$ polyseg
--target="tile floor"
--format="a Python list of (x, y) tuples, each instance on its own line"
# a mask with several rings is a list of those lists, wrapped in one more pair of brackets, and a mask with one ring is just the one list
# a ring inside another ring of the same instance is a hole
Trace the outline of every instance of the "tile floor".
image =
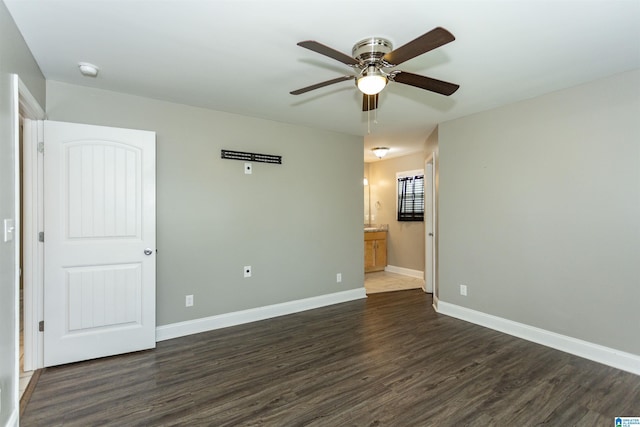
[(33, 371), (23, 372), (21, 369), (19, 380), (19, 396), (21, 399), (33, 375)]
[(365, 288), (367, 294), (411, 289), (424, 288), (424, 280), (412, 277), (384, 271), (365, 273)]

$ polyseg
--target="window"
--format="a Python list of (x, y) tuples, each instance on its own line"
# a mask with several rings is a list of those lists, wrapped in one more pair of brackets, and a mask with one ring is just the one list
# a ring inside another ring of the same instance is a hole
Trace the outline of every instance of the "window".
[(424, 172), (420, 170), (397, 173), (397, 221), (424, 221)]

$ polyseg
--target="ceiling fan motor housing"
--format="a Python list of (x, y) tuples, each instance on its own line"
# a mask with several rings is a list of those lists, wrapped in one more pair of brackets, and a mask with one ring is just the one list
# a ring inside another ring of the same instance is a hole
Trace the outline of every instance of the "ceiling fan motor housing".
[(360, 41), (353, 46), (352, 52), (352, 56), (362, 63), (362, 68), (366, 68), (370, 65), (376, 65), (377, 69), (385, 65), (382, 62), (382, 57), (393, 50), (392, 43), (388, 40), (383, 38), (372, 37)]

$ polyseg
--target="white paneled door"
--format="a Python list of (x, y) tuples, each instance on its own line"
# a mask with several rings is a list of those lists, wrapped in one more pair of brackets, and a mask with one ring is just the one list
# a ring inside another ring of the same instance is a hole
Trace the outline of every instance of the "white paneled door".
[(44, 229), (45, 272), (44, 287), (44, 366), (50, 366), (141, 350), (155, 347), (155, 271), (156, 267), (155, 234), (155, 132), (48, 121), (44, 122)]

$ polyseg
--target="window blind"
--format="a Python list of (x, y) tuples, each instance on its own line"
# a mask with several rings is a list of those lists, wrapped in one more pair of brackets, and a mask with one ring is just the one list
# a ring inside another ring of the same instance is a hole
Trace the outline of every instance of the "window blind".
[(424, 175), (405, 177), (398, 178), (398, 204), (397, 221), (424, 221)]

